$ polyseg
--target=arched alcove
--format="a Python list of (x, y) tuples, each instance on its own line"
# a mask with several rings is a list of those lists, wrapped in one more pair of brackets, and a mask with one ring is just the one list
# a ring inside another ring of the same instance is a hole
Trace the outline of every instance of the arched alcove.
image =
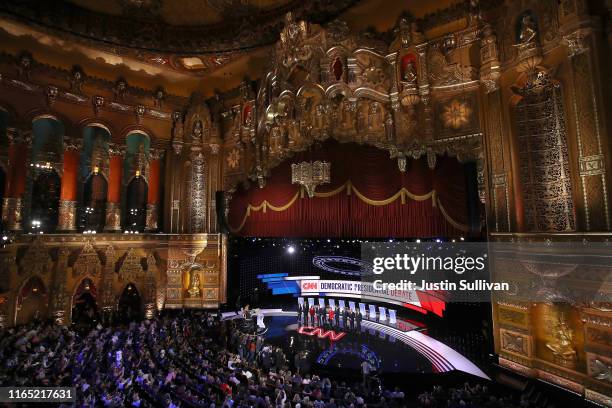
[(133, 178), (128, 185), (126, 195), (126, 213), (124, 230), (127, 230), (137, 232), (143, 232), (146, 226), (146, 208), (147, 202), (148, 186), (143, 176), (140, 175)]
[(41, 116), (34, 119), (32, 123), (32, 137), (30, 189), (30, 207), (29, 226), (33, 232), (53, 232), (57, 227), (58, 222), (61, 180), (60, 172), (62, 168), (64, 125), (54, 117), (48, 116)]
[(141, 297), (136, 285), (130, 282), (126, 285), (119, 298), (118, 309), (119, 317), (121, 321), (127, 323), (131, 321), (139, 321), (142, 317), (142, 306)]
[(37, 276), (33, 276), (26, 281), (22, 286), (17, 298), (16, 305), (16, 310), (15, 323), (19, 325), (28, 323), (34, 320), (43, 320), (47, 318), (48, 312), (48, 295), (46, 287), (41, 279)]
[(96, 124), (89, 124), (83, 130), (83, 145), (81, 151), (81, 155), (79, 163), (79, 176), (84, 183), (97, 167), (99, 172), (104, 174), (108, 171), (109, 153), (109, 144), (111, 135), (107, 128)]
[(83, 187), (83, 192), (82, 207), (80, 225), (80, 230), (85, 231), (95, 231), (99, 232), (103, 230), (105, 223), (105, 218), (107, 197), (108, 185), (106, 178), (98, 172), (94, 172), (86, 180)]
[(65, 128), (62, 122), (53, 116), (45, 115), (34, 118), (32, 125), (32, 164), (49, 162), (52, 164), (60, 163), (62, 158), (63, 142), (63, 137), (65, 134)]
[(39, 172), (32, 184), (31, 211), (31, 227), (34, 232), (54, 232), (58, 224), (61, 179), (55, 171), (51, 170)]
[(140, 130), (136, 130), (129, 133), (126, 137), (126, 151), (123, 169), (123, 178), (126, 188), (124, 191), (125, 196), (123, 201), (124, 205), (123, 229), (132, 232), (143, 232), (146, 226), (146, 210), (148, 190), (148, 166), (150, 142), (149, 136)]
[(97, 305), (97, 289), (93, 281), (88, 277), (81, 280), (74, 293), (72, 299), (72, 313), (71, 318), (72, 324), (78, 327), (92, 327), (99, 319)]
[(148, 135), (139, 131), (133, 131), (126, 136), (126, 150), (123, 170), (124, 168), (124, 180), (128, 181), (135, 175), (138, 170), (141, 174), (146, 177), (147, 170), (146, 165), (148, 162), (150, 146), (150, 139)]
[(102, 231), (105, 224), (106, 206), (108, 191), (109, 161), (109, 144), (111, 135), (107, 127), (92, 122), (83, 129), (83, 144), (79, 164), (80, 193), (79, 220), (78, 228), (82, 231)]

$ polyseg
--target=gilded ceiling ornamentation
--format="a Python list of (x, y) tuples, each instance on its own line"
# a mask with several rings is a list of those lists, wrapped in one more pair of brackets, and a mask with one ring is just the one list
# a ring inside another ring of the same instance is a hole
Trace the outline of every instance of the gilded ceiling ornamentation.
[[(199, 6), (201, 13), (189, 13), (189, 2), (157, 0), (117, 0), (123, 14), (119, 15), (92, 10), (69, 1), (40, 2), (9, 0), (10, 5), (5, 6), (3, 14), (10, 18), (30, 24), (38, 24), (46, 30), (77, 37), (86, 43), (125, 50), (134, 49), (141, 53), (154, 49), (160, 54), (190, 53), (203, 54), (251, 49), (274, 43), (278, 38), (280, 25), (287, 11), (291, 10), (296, 19), (313, 19), (324, 22), (330, 21), (347, 8), (358, 2), (358, 0), (337, 0), (332, 2), (325, 0), (304, 1), (286, 0), (267, 10), (258, 10), (257, 19), (253, 18), (254, 13), (245, 13), (243, 18), (210, 19), (216, 14), (220, 14), (211, 4), (227, 9), (223, 3), (236, 4), (235, 0), (211, 0)], [(233, 16), (246, 7), (242, 4), (231, 9)], [(163, 31), (158, 27), (163, 24)]]
[(277, 51), (281, 59), (284, 66), (289, 67), (298, 62), (308, 60), (312, 54), (311, 46), (305, 43), (308, 33), (308, 24), (304, 21), (295, 21), (292, 13), (290, 12), (285, 15), (285, 26), (280, 35), (280, 41), (277, 45)]

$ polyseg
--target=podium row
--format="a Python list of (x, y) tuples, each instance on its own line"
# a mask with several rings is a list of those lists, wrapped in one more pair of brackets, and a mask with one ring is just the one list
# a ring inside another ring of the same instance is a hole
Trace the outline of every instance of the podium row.
[[(365, 318), (376, 321), (383, 322), (387, 322), (390, 324), (396, 324), (396, 310), (370, 304), (367, 304), (359, 302), (358, 305), (361, 315)], [(328, 305), (326, 306), (326, 298), (317, 298), (315, 303), (315, 298), (308, 298), (298, 297), (298, 304), (303, 307), (306, 300), (309, 308), (312, 307), (317, 303), (320, 308), (325, 308), (329, 307), (335, 310), (336, 306), (336, 299), (328, 298)], [(358, 304), (354, 301), (348, 301), (348, 308), (355, 312)], [(345, 300), (338, 300), (338, 306), (341, 310), (347, 308)]]

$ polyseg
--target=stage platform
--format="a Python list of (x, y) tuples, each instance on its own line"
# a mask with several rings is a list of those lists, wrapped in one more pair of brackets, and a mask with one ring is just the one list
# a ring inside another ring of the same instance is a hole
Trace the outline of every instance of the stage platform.
[[(267, 330), (264, 335), (269, 343), (281, 347), (291, 354), (305, 353), (305, 364), (322, 368), (330, 367), (359, 370), (359, 366), (365, 358), (383, 373), (444, 373), (454, 371), (461, 371), (485, 379), (490, 379), (481, 369), (464, 356), (445, 344), (423, 333), (423, 327), (401, 319), (395, 324), (364, 319), (359, 331), (345, 327), (341, 323), (339, 327), (333, 326), (315, 327), (297, 321), (297, 312), (280, 309), (260, 309), (259, 313), (263, 314)], [(243, 317), (235, 312), (222, 313), (222, 320), (238, 319)]]

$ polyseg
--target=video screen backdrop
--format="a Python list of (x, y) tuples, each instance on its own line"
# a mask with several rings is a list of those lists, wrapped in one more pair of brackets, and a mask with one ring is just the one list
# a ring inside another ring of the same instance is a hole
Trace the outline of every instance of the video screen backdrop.
[[(348, 239), (295, 239), (261, 238), (242, 238), (238, 237), (230, 239), (230, 256), (229, 260), (230, 278), (238, 278), (239, 283), (241, 300), (245, 301), (251, 298), (257, 289), (260, 297), (265, 295), (268, 291), (266, 284), (256, 277), (257, 275), (286, 273), (290, 276), (300, 276), (317, 275), (324, 279), (342, 279), (341, 275), (327, 272), (314, 267), (312, 261), (314, 256), (329, 255), (336, 255), (356, 258), (360, 258), (360, 241)], [(293, 252), (289, 249), (293, 247)]]

